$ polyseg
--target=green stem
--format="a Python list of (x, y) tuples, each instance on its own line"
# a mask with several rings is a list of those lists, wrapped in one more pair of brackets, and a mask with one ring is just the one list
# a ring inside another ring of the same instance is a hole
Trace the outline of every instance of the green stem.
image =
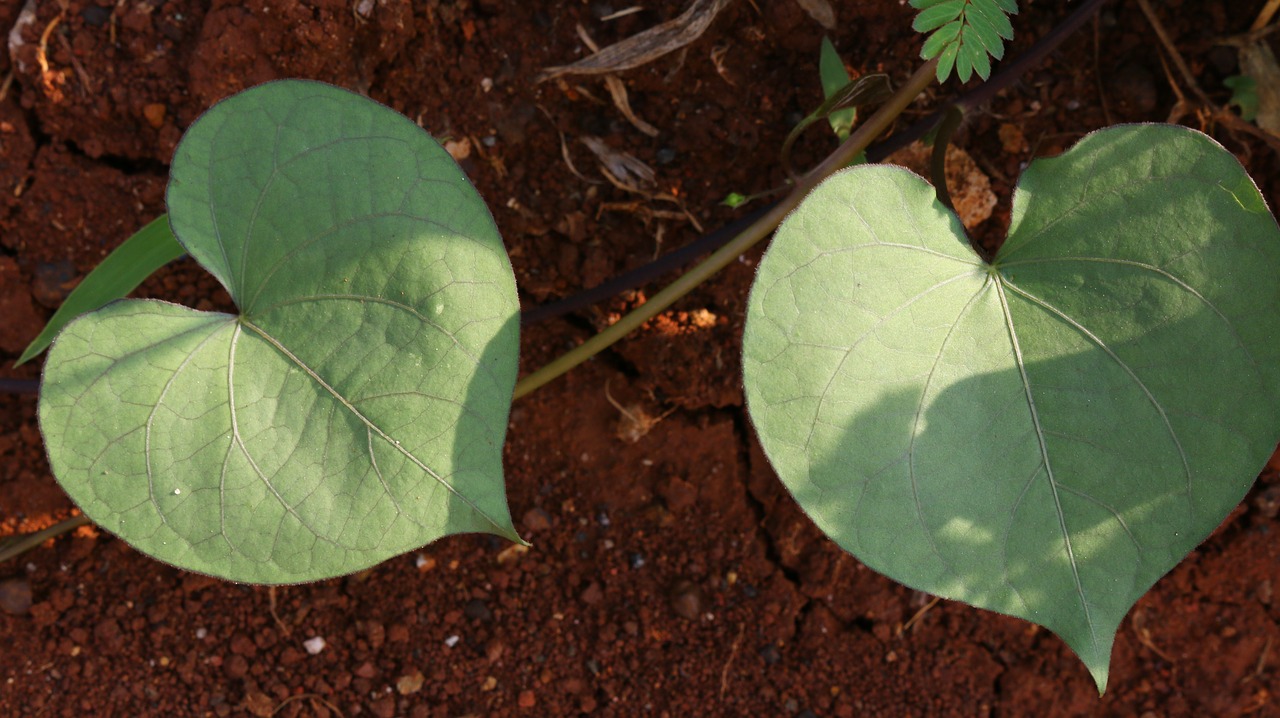
[(895, 94), (865, 122), (858, 127), (843, 144), (814, 169), (799, 179), (788, 196), (757, 221), (684, 275), (617, 322), (577, 347), (525, 377), (516, 384), (513, 399), (519, 399), (563, 374), (615, 343), (670, 306), (704, 281), (735, 260), (748, 249), (772, 233), (777, 226), (822, 180), (842, 168), (868, 146), (933, 82), (937, 59), (922, 65)]
[(27, 534), (20, 534), (0, 539), (0, 562), (6, 561), (19, 556), (39, 546), (43, 541), (69, 532), (80, 526), (87, 525), (91, 523), (85, 515), (81, 514), (69, 518), (45, 529)]
[(948, 209), (955, 212), (946, 179), (946, 152), (955, 131), (959, 126), (963, 117), (963, 111), (959, 106), (953, 104), (948, 107), (936, 132), (931, 157), (931, 164), (930, 169), (938, 200)]

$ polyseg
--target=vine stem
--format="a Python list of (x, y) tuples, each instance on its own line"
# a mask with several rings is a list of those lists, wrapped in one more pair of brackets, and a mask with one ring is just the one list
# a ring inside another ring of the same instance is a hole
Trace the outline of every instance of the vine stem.
[(846, 165), (892, 124), (895, 119), (934, 81), (937, 62), (935, 58), (924, 64), (864, 123), (859, 126), (842, 145), (812, 170), (800, 178), (788, 196), (718, 250), (640, 306), (600, 333), (517, 382), (512, 400), (519, 399), (553, 380), (612, 345), (670, 306), (770, 234), (793, 209), (823, 180)]
[(0, 563), (21, 555), (38, 546), (45, 540), (56, 537), (73, 530), (78, 527), (90, 524), (88, 517), (83, 514), (78, 514), (42, 530), (30, 533), (5, 537), (0, 540)]

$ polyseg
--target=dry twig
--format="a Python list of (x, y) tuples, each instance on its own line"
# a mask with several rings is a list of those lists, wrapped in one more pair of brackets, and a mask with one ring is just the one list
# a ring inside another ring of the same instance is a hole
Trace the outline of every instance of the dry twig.
[(728, 688), (728, 678), (730, 669), (739, 651), (744, 635), (745, 629), (745, 625), (740, 625), (738, 634), (731, 648), (730, 654), (722, 670), (720, 690), (720, 697), (723, 698)]
[(924, 615), (937, 605), (941, 598), (935, 595), (926, 605), (921, 608), (904, 624), (897, 630), (896, 636), (900, 636), (909, 631), (922, 619)]
[[(1280, 137), (1266, 130), (1245, 121), (1229, 110), (1214, 103), (1200, 87), (1190, 69), (1169, 36), (1165, 28), (1148, 0), (1137, 0), (1140, 7), (1174, 65), (1182, 76), (1185, 84), (1201, 105), (1209, 114), (1208, 118), (1221, 124), (1229, 131), (1241, 132), (1252, 135), (1262, 140), (1278, 154), (1280, 154)], [(1169, 121), (1174, 122), (1185, 114), (1188, 104), (1170, 73), (1170, 82), (1175, 92), (1181, 98), (1171, 114)]]

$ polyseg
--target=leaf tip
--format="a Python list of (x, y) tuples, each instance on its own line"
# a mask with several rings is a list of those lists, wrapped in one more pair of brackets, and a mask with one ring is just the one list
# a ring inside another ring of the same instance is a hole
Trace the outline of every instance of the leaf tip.
[(1098, 694), (1100, 697), (1104, 695), (1107, 687), (1109, 675), (1109, 662), (1104, 662), (1100, 665), (1089, 665), (1088, 669), (1093, 679), (1098, 690)]

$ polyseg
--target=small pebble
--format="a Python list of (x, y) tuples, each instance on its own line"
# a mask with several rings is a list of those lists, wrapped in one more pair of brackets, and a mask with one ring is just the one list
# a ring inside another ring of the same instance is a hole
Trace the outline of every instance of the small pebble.
[(772, 644), (767, 644), (759, 649), (759, 654), (767, 666), (771, 666), (777, 664), (781, 659), (781, 655), (777, 647)]
[(444, 640), (444, 644), (448, 647), (451, 648), (455, 646), (459, 643), (460, 639), (460, 635), (451, 635)]
[(591, 582), (580, 596), (580, 600), (585, 604), (594, 606), (600, 604), (603, 600), (604, 596), (601, 585), (597, 582)]
[(323, 651), (326, 645), (324, 638), (318, 636), (305, 640), (303, 644), (308, 654), (313, 655), (317, 655)]
[(153, 128), (158, 129), (164, 125), (167, 113), (167, 109), (165, 105), (160, 103), (147, 104), (143, 109), (143, 113), (144, 117)]
[(41, 305), (51, 309), (57, 309), (78, 283), (78, 279), (74, 265), (69, 261), (63, 260), (50, 263), (41, 262), (37, 264), (34, 270), (31, 286), (33, 298)]
[(107, 23), (110, 18), (112, 10), (106, 8), (93, 5), (81, 10), (81, 15), (84, 20), (85, 24), (91, 27), (101, 27)]
[(464, 606), (463, 613), (469, 618), (483, 622), (487, 622), (493, 619), (492, 613), (483, 600), (479, 599), (472, 599)]
[(24, 578), (12, 578), (0, 582), (0, 610), (12, 615), (24, 615), (28, 613), (33, 603), (32, 589), (29, 581)]
[(677, 615), (689, 620), (696, 620), (701, 612), (702, 600), (701, 591), (696, 584), (686, 580), (678, 582), (672, 589), (670, 602), (673, 610)]
[(546, 530), (551, 527), (551, 520), (547, 513), (541, 508), (532, 508), (524, 513), (522, 521), (526, 529), (530, 532), (537, 532)]
[(630, 558), (630, 564), (631, 568), (636, 569), (642, 568), (645, 564), (645, 558), (640, 553), (633, 553)]

